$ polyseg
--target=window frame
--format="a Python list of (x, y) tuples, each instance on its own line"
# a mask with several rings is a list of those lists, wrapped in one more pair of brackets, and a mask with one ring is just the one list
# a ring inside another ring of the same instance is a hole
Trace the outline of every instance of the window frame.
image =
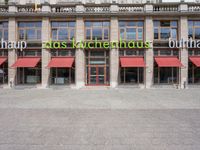
[[(144, 22), (143, 20), (131, 21), (126, 21), (123, 20), (119, 21), (119, 32), (118, 30), (119, 39), (123, 40), (124, 41), (129, 41), (133, 40), (138, 41), (142, 41), (144, 40)], [(127, 29), (135, 29), (135, 37), (137, 38), (133, 39), (128, 39), (127, 36)], [(142, 39), (139, 39), (139, 29), (142, 29)], [(124, 30), (124, 38), (121, 38), (121, 30)], [(139, 26), (139, 22), (142, 22), (143, 24), (142, 26)], [(130, 22), (133, 22), (134, 25), (129, 25)], [(120, 26), (120, 23), (123, 23), (124, 25), (125, 26)]]

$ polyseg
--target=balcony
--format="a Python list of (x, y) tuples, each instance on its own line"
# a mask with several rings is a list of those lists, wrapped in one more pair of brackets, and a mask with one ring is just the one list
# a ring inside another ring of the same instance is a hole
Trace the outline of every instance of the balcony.
[(119, 7), (119, 12), (143, 12), (144, 11), (144, 7), (142, 6), (121, 6), (123, 7)]
[(194, 5), (189, 5), (188, 7), (188, 11), (191, 12), (200, 12), (200, 5), (196, 5), (198, 4)]
[(156, 12), (178, 12), (179, 8), (179, 6), (177, 5), (154, 5), (153, 7), (153, 11)]
[(90, 7), (86, 6), (85, 8), (85, 12), (88, 13), (104, 13), (108, 12), (106, 13), (110, 12), (110, 7), (101, 6), (103, 7), (99, 6), (100, 7)]
[(70, 7), (66, 6), (54, 6), (51, 8), (51, 12), (54, 13), (72, 13), (76, 12), (75, 7), (76, 6), (68, 6)]
[(7, 13), (8, 11), (8, 6), (4, 5), (0, 5), (0, 13)]

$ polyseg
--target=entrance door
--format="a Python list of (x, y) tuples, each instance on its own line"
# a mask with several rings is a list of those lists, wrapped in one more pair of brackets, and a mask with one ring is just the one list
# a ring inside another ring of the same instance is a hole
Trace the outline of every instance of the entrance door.
[(87, 85), (108, 85), (109, 83), (109, 62), (108, 51), (101, 50), (97, 51), (91, 50), (93, 51), (87, 51), (86, 54), (86, 62), (87, 60), (86, 67), (86, 81)]
[(89, 74), (88, 72), (90, 81), (89, 83), (91, 84), (98, 85), (105, 84), (106, 82), (106, 70), (105, 66), (101, 66), (97, 65), (95, 66), (90, 66), (89, 68), (90, 72)]

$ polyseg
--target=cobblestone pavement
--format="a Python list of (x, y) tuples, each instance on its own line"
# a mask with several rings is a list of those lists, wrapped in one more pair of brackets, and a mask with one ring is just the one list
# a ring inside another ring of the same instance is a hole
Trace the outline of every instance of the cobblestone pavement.
[(51, 89), (47, 90), (0, 90), (0, 150), (200, 150), (200, 94), (199, 90), (133, 90), (129, 89), (111, 90), (54, 90)]

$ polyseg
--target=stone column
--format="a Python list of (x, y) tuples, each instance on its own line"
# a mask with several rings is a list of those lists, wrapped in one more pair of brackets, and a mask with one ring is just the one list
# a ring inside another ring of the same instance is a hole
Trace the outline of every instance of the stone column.
[[(85, 58), (84, 49), (78, 48), (76, 50), (75, 56), (76, 54), (75, 59), (75, 76), (76, 88), (80, 88), (84, 87), (85, 83)], [(76, 41), (77, 43), (83, 41), (84, 41), (84, 21), (82, 17), (77, 17), (76, 20)]]
[[(180, 49), (180, 58), (181, 62), (184, 66), (185, 67), (181, 67), (180, 72), (180, 80), (179, 78), (180, 83), (180, 87), (181, 89), (186, 88), (187, 88), (188, 74), (188, 51), (186, 47), (184, 47)], [(182, 16), (180, 17), (179, 26), (179, 40), (183, 39), (184, 40), (188, 40), (188, 20), (186, 16)]]
[(153, 43), (152, 45), (153, 39), (153, 18), (149, 16), (148, 15), (145, 19), (144, 28), (145, 28), (144, 33), (144, 37), (145, 41), (150, 41), (151, 43), (151, 47), (148, 49), (146, 49), (146, 57), (145, 55), (146, 67), (145, 78), (146, 88), (151, 88), (153, 84), (153, 73), (154, 63), (153, 56), (154, 58), (153, 53)]
[[(116, 48), (111, 48), (110, 51), (110, 86), (112, 87), (116, 87), (118, 85), (118, 81), (119, 67), (119, 50), (116, 46)], [(117, 42), (119, 41), (118, 36), (118, 18), (116, 17), (111, 17), (110, 24), (110, 42)]]
[[(8, 52), (8, 83), (9, 87), (13, 87), (15, 85), (16, 81), (16, 73), (17, 69), (12, 67), (11, 67), (15, 62), (17, 58), (17, 54), (15, 49), (9, 49)], [(17, 41), (17, 23), (15, 18), (9, 18), (8, 25), (8, 41)]]
[[(50, 60), (51, 55), (50, 54), (50, 50), (44, 48), (44, 45), (42, 47), (42, 88), (47, 88), (49, 85), (50, 70), (47, 66)], [(46, 42), (50, 41), (50, 22), (48, 17), (44, 17), (42, 20), (42, 41), (43, 45)]]

